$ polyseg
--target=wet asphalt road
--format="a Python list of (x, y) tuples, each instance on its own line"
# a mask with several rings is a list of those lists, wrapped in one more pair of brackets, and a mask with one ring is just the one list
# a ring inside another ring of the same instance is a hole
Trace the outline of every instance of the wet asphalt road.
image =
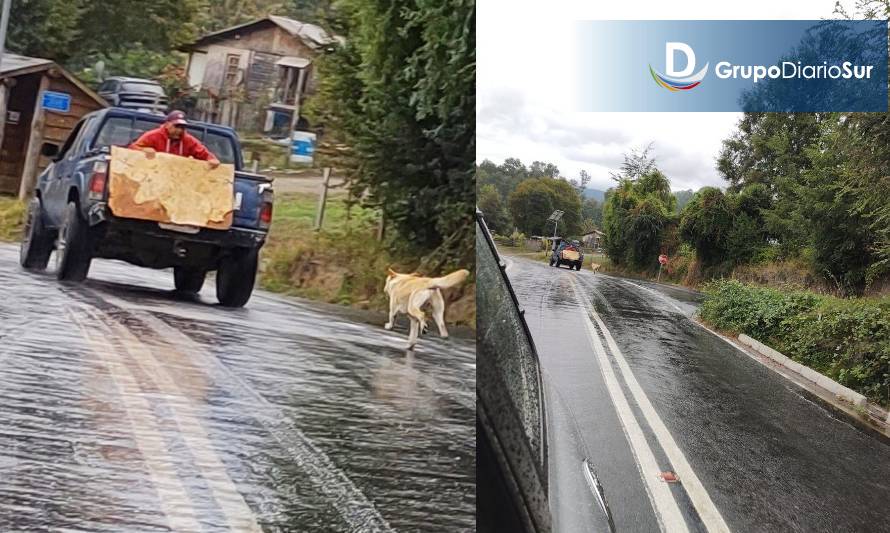
[[(731, 531), (869, 532), (890, 531), (887, 511), (890, 500), (890, 445), (850, 424), (793, 384), (689, 320), (697, 306), (695, 293), (583, 271), (560, 270), (525, 258), (507, 258), (507, 271), (525, 313), (544, 368), (549, 417), (551, 504), (557, 531), (586, 531), (583, 511), (594, 506), (591, 494), (578, 479), (579, 456), (587, 458), (602, 485), (618, 531), (718, 531), (722, 526)], [(621, 416), (615, 395), (605, 381), (608, 374), (614, 375), (633, 419), (639, 424), (644, 447)], [(669, 486), (657, 478), (660, 471), (680, 472), (685, 460), (692, 474)], [(671, 506), (678, 510), (679, 527), (670, 527)], [(667, 488), (669, 501), (652, 495)], [(643, 409), (648, 401), (656, 416), (647, 416)], [(638, 383), (642, 396), (631, 390), (631, 381)], [(647, 446), (655, 463), (644, 461)], [(598, 361), (608, 361), (607, 371)], [(597, 344), (605, 355), (598, 356)]]
[(407, 325), (400, 321), (395, 332), (382, 330), (384, 318), (257, 292), (245, 310), (227, 310), (217, 306), (210, 280), (197, 301), (181, 301), (172, 294), (172, 274), (108, 261), (96, 261), (84, 286), (63, 286), (50, 273), (34, 274), (19, 269), (17, 246), (0, 246), (0, 531), (471, 531), (475, 529), (475, 346), (472, 338), (424, 336), (414, 353), (404, 351)]

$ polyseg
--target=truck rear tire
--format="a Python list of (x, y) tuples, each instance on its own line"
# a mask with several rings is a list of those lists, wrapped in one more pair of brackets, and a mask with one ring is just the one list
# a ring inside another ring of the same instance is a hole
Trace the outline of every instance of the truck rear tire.
[(179, 292), (197, 294), (201, 289), (205, 281), (206, 274), (206, 270), (187, 267), (174, 267), (174, 282), (176, 290)]
[(250, 298), (255, 282), (258, 265), (258, 250), (250, 248), (232, 250), (230, 254), (224, 257), (220, 262), (216, 276), (216, 282), (217, 298), (220, 304), (226, 307), (243, 307)]
[(42, 205), (39, 198), (35, 197), (29, 202), (22, 242), (20, 246), (20, 263), (22, 267), (32, 270), (45, 270), (53, 249), (53, 233), (43, 225), (43, 216)]
[(580, 261), (576, 263), (575, 268), (578, 271), (580, 271), (582, 267), (582, 262)]
[(56, 275), (59, 280), (65, 281), (82, 282), (87, 276), (91, 262), (91, 245), (88, 225), (80, 214), (78, 204), (74, 201), (70, 201), (67, 205), (62, 225), (59, 230), (56, 248)]

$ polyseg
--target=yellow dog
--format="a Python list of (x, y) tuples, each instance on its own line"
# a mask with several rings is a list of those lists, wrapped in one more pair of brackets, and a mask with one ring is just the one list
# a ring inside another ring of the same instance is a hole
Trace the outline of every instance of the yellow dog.
[(445, 302), (440, 290), (457, 286), (463, 283), (469, 275), (469, 271), (464, 269), (458, 270), (445, 276), (436, 278), (423, 277), (416, 274), (402, 274), (389, 269), (384, 289), (390, 300), (389, 315), (389, 320), (384, 326), (386, 330), (391, 330), (394, 324), (394, 320), (398, 313), (406, 313), (410, 318), (409, 349), (415, 347), (419, 334), (426, 328), (426, 318), (422, 309), (427, 303), (431, 304), (433, 318), (442, 337), (448, 336), (444, 320)]

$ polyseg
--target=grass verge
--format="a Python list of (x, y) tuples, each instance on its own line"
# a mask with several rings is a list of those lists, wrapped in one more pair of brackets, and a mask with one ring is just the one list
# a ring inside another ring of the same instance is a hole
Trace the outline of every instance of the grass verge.
[[(386, 269), (391, 266), (399, 270), (411, 272), (417, 264), (403, 264), (391, 257), (376, 237), (379, 214), (374, 210), (353, 206), (349, 211), (343, 198), (334, 197), (328, 200), (322, 231), (314, 231), (313, 227), (317, 205), (317, 195), (289, 194), (277, 196), (270, 235), (261, 255), (262, 261), (259, 283), (263, 289), (286, 294), (366, 309), (383, 310), (388, 309), (388, 300), (383, 291)], [(460, 289), (446, 291), (448, 302), (446, 318), (447, 322), (475, 326), (475, 287), (471, 284)]]
[(722, 331), (731, 334), (744, 333), (770, 346), (797, 361), (864, 395), (873, 402), (890, 407), (890, 297), (844, 299), (802, 291), (780, 290), (745, 284), (735, 280), (721, 280), (705, 284), (704, 291), (706, 296), (700, 312), (702, 320)]
[(25, 210), (25, 204), (13, 198), (0, 196), (0, 241), (18, 241), (21, 235)]

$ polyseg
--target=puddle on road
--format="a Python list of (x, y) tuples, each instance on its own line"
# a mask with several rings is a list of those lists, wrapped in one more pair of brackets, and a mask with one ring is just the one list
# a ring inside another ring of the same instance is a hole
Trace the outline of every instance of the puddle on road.
[(164, 287), (155, 271), (134, 280), (128, 268), (102, 262), (97, 276), (114, 281), (77, 288), (59, 287), (51, 276), (22, 273), (1, 253), (0, 285), (17, 288), (0, 301), (0, 505), (0, 529), (119, 531), (390, 531), (470, 531), (475, 529), (475, 355), (472, 341), (425, 336), (416, 354), (403, 352), (404, 331), (392, 333), (334, 315), (322, 316), (315, 310), (257, 297), (246, 310), (233, 312), (199, 303), (173, 302), (164, 290), (121, 288), (115, 282)]

